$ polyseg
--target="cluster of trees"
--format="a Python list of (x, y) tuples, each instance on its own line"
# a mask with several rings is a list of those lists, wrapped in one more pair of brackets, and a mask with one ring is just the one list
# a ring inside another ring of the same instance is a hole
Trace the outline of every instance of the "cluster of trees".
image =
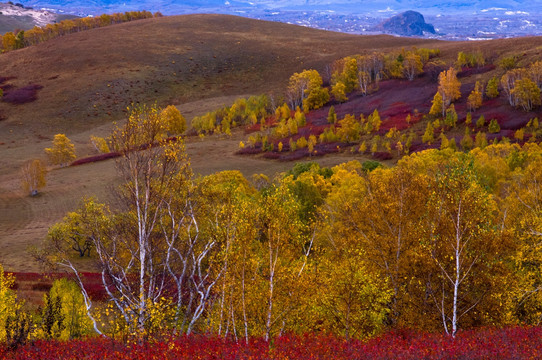
[[(436, 93), (432, 101), (432, 105), (430, 110), (429, 115), (446, 117), (446, 112), (451, 108), (452, 103), (460, 98), (461, 94), (460, 90), (461, 84), (457, 77), (457, 71), (452, 66), (447, 70), (443, 71), (439, 74), (438, 81), (439, 85)], [(455, 126), (455, 122), (454, 124), (450, 124), (451, 127)], [(453, 112), (455, 112), (454, 108)]]
[(482, 52), (478, 50), (472, 53), (465, 52), (461, 51), (458, 54), (456, 62), (456, 66), (460, 69), (464, 67), (480, 67), (485, 65), (486, 61), (485, 57)]
[[(369, 143), (362, 137), (379, 131), (380, 117), (373, 114), (366, 120), (362, 114), (360, 119), (348, 114), (342, 119), (338, 119), (334, 107), (330, 107), (327, 119), (330, 124), (321, 134), (297, 137), (299, 127), (306, 124), (305, 114), (311, 109), (323, 106), (329, 98), (329, 90), (323, 86), (322, 77), (314, 70), (306, 70), (291, 76), (288, 92), (290, 106), (296, 106), (296, 112), (292, 115), (292, 107), (284, 104), (276, 109), (275, 116), (277, 126), (266, 134), (251, 135), (248, 142), (252, 147), (261, 147), (262, 151), (294, 151), (301, 148), (309, 148), (309, 154), (313, 154), (316, 143), (343, 142), (347, 143), (360, 142), (359, 151), (375, 153), (381, 150), (390, 154), (395, 149), (398, 155), (407, 154), (416, 136), (411, 130), (409, 134), (392, 129), (393, 136), (387, 134), (385, 139), (381, 139), (380, 135), (373, 135)], [(540, 102), (540, 86), (542, 86), (542, 62), (535, 62), (526, 69), (515, 69), (507, 71), (501, 78), (493, 77), (484, 85), (481, 81), (477, 81), (467, 100), (469, 109), (465, 122), (465, 135), (461, 138), (447, 138), (444, 132), (456, 127), (459, 119), (453, 102), (461, 98), (461, 85), (456, 68), (451, 67), (438, 73), (438, 86), (428, 115), (423, 118), (428, 120), (421, 142), (431, 145), (440, 140), (440, 148), (462, 149), (468, 151), (475, 147), (486, 147), (488, 142), (484, 127), (491, 134), (500, 133), (500, 125), (496, 119), (491, 119), (488, 123), (482, 114), (473, 124), (473, 113), (482, 106), (484, 98), (491, 99), (500, 95), (499, 83), (504, 93), (508, 95), (511, 103), (529, 110)], [(346, 93), (356, 90), (363, 91), (383, 78), (406, 76), (404, 70), (409, 58), (417, 58), (423, 65), (440, 52), (438, 50), (419, 49), (412, 51), (403, 51), (397, 56), (374, 53), (370, 55), (346, 57), (337, 61), (330, 66), (331, 92), (336, 101), (347, 101)], [(485, 66), (485, 59), (481, 52), (469, 53), (460, 52), (458, 56), (457, 67), (466, 66)], [(523, 142), (530, 131), (531, 140), (535, 140), (539, 128), (532, 126), (518, 130), (513, 139), (502, 139), (506, 142), (511, 141)], [(411, 114), (404, 120), (410, 124)], [(290, 137), (289, 142), (284, 142), (285, 137)], [(363, 78), (368, 82), (363, 86)], [(401, 68), (399, 72), (392, 69)]]
[[(291, 118), (291, 111), (286, 103), (276, 109), (276, 119), (278, 119), (278, 123), (272, 130), (269, 135), (263, 135), (259, 133), (249, 136), (248, 143), (253, 148), (261, 146), (262, 151), (275, 151), (282, 152), (283, 150), (294, 151), (298, 149), (309, 148), (309, 154), (313, 153), (316, 144), (331, 143), (335, 142), (354, 143), (360, 141), (363, 135), (369, 135), (379, 131), (381, 123), (380, 115), (376, 109), (366, 118), (362, 113), (358, 119), (353, 114), (346, 114), (344, 118), (338, 120), (333, 107), (331, 107), (328, 114), (328, 119), (331, 125), (318, 135), (312, 134), (307, 137), (301, 136), (294, 140), (294, 136), (298, 133), (298, 128), (306, 125), (306, 120), (305, 113), (298, 107)], [(283, 143), (284, 139), (290, 137), (288, 144)], [(246, 146), (242, 142), (241, 147)]]
[(252, 96), (247, 99), (241, 98), (235, 101), (233, 105), (229, 107), (225, 107), (198, 117), (194, 117), (191, 124), (193, 128), (198, 134), (202, 135), (214, 133), (231, 135), (231, 128), (239, 126), (260, 124), (265, 127), (267, 116), (272, 113), (272, 100), (266, 95)]
[(333, 63), (329, 70), (331, 74), (331, 91), (336, 101), (343, 102), (347, 100), (347, 94), (355, 90), (359, 90), (363, 95), (367, 95), (371, 90), (371, 88), (376, 88), (380, 80), (387, 78), (405, 78), (412, 81), (423, 72), (424, 65), (432, 58), (439, 55), (440, 51), (437, 49), (428, 49), (422, 48), (409, 51), (403, 49), (400, 53), (396, 54), (373, 53), (368, 55), (359, 55), (346, 57), (338, 60)]
[(0, 343), (6, 343), (8, 349), (14, 350), (29, 339), (57, 339), (66, 340), (92, 334), (91, 322), (87, 315), (83, 296), (77, 284), (64, 278), (55, 280), (49, 292), (44, 295), (43, 305), (34, 311), (29, 311), (24, 300), (19, 299), (15, 290), (13, 290), (15, 283), (15, 278), (12, 274), (6, 273), (0, 264)]
[(306, 113), (312, 109), (317, 109), (326, 104), (329, 100), (329, 90), (323, 86), (323, 81), (321, 76), (316, 70), (313, 69), (309, 70), (305, 70), (300, 73), (295, 73), (290, 77), (287, 92), (287, 98), (291, 108), (302, 108)]
[(542, 71), (542, 61), (536, 61), (528, 66), (527, 68), (518, 68), (507, 71), (501, 78), (500, 83), (503, 91), (507, 97), (510, 104), (515, 107), (521, 107), (524, 111), (529, 111), (536, 107), (541, 105)]
[(328, 103), (331, 94), (336, 102), (344, 102), (348, 100), (347, 95), (356, 90), (366, 96), (373, 88), (377, 88), (380, 80), (387, 78), (404, 78), (412, 80), (422, 73), (424, 65), (432, 58), (440, 54), (439, 49), (428, 49), (422, 48), (409, 51), (403, 50), (397, 54), (388, 54), (376, 52), (371, 54), (350, 56), (338, 60), (326, 68), (327, 73), (331, 88), (323, 87), (323, 78), (315, 69), (307, 70), (293, 74), (290, 78), (287, 93), (288, 103), (292, 109), (299, 107), (306, 112), (312, 109), (317, 109)]
[(125, 22), (163, 16), (158, 12), (154, 14), (147, 11), (131, 11), (123, 13), (106, 14), (96, 17), (87, 17), (65, 20), (52, 24), (48, 24), (42, 27), (35, 26), (34, 28), (26, 31), (21, 30), (12, 32), (8, 32), (0, 36), (0, 51), (5, 52), (14, 50), (37, 44), (68, 34), (95, 28), (102, 27)]
[[(32, 159), (24, 163), (21, 169), (21, 184), (24, 191), (32, 196), (36, 196), (41, 188), (43, 188), (46, 184), (47, 167), (40, 159)], [(49, 163), (53, 165), (59, 165), (62, 167), (67, 165), (76, 158), (74, 144), (63, 134), (56, 134), (54, 137), (51, 148), (46, 148), (45, 151), (49, 159)]]
[[(186, 131), (186, 119), (175, 106), (170, 105), (162, 109), (157, 107), (137, 106), (127, 109), (132, 112), (128, 121), (133, 121), (133, 117), (144, 117), (148, 121), (152, 121), (160, 125), (154, 131), (157, 138), (162, 139), (182, 134)], [(21, 183), (23, 190), (32, 196), (36, 196), (39, 190), (46, 185), (47, 166), (39, 159), (33, 159), (24, 163), (21, 169)], [(45, 149), (48, 159), (48, 164), (53, 165), (68, 166), (76, 157), (75, 146), (65, 134), (55, 134), (51, 147)], [(104, 153), (109, 153), (111, 150), (111, 139), (94, 136), (90, 136), (90, 141), (97, 152)], [(140, 142), (137, 146), (137, 148), (152, 146), (152, 142)]]
[[(460, 328), (537, 322), (542, 313), (539, 283), (542, 276), (539, 249), (541, 226), (540, 197), (542, 146), (530, 143), (524, 145), (498, 144), (464, 153), (451, 150), (430, 150), (405, 157), (394, 168), (363, 166), (357, 160), (328, 169), (312, 163), (299, 164), (271, 181), (262, 175), (248, 180), (236, 171), (227, 171), (194, 180), (181, 141), (170, 142), (154, 137), (156, 124), (139, 115), (112, 136), (113, 147), (124, 155), (117, 163), (122, 183), (111, 206), (89, 199), (51, 230), (39, 258), (47, 263), (65, 266), (78, 275), (73, 245), (87, 242), (101, 274), (111, 307), (106, 317), (83, 289), (83, 297), (96, 332), (111, 335), (119, 331), (144, 336), (168, 329), (177, 333), (203, 332), (243, 339), (258, 335), (267, 339), (283, 333), (330, 332), (347, 337), (363, 338), (388, 327), (409, 327), (430, 330), (443, 329), (453, 336)], [(143, 151), (133, 151), (135, 144), (157, 142), (162, 144)]]

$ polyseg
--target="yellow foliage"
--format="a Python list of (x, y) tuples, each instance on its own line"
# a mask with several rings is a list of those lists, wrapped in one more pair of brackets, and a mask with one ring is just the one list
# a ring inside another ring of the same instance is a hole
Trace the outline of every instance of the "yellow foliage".
[(23, 190), (33, 196), (37, 195), (39, 189), (43, 188), (46, 184), (46, 178), (47, 170), (39, 159), (35, 159), (27, 162), (23, 165), (22, 170), (22, 184)]
[(65, 166), (71, 161), (76, 158), (75, 152), (75, 148), (72, 142), (63, 134), (55, 134), (53, 141), (53, 146), (50, 148), (46, 148), (45, 151), (49, 157), (51, 164)]
[(174, 105), (170, 105), (163, 109), (160, 115), (162, 120), (165, 124), (168, 133), (173, 134), (182, 134), (186, 129), (186, 121), (178, 109)]
[(13, 275), (8, 273), (6, 274), (1, 264), (0, 266), (0, 343), (6, 341), (6, 332), (5, 327), (6, 321), (9, 316), (13, 317), (16, 313), (16, 311), (19, 306), (17, 302), (17, 297), (15, 293), (11, 288), (13, 286), (15, 279)]
[(92, 136), (91, 134), (90, 140), (92, 144), (97, 151), (101, 153), (109, 153), (110, 151), (108, 143), (106, 139), (100, 137)]
[(461, 84), (457, 78), (457, 72), (452, 66), (446, 71), (444, 71), (439, 74), (439, 82), (438, 91), (442, 97), (444, 108), (446, 108), (454, 101), (460, 98), (461, 96), (460, 88)]

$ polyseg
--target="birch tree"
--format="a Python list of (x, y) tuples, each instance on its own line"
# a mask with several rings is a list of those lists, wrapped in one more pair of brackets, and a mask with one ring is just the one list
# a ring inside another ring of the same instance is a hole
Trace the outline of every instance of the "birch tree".
[(424, 231), (424, 242), (438, 270), (438, 275), (428, 286), (440, 316), (445, 332), (455, 337), (458, 330), (461, 319), (476, 308), (488, 293), (489, 282), (484, 283), (481, 279), (488, 279), (493, 260), (496, 256), (496, 248), (498, 241), (498, 235), (493, 226), (496, 214), (496, 205), (491, 195), (479, 184), (472, 163), (467, 159), (460, 158), (451, 161), (439, 171), (428, 204), (428, 221)]
[[(216, 263), (221, 257), (215, 255), (218, 251), (218, 244), (212, 237), (204, 236), (200, 228), (200, 206), (194, 194), (191, 169), (182, 141), (169, 142), (163, 138), (164, 124), (160, 120), (160, 110), (155, 108), (139, 107), (133, 110), (125, 126), (116, 130), (112, 136), (112, 148), (122, 155), (117, 163), (117, 169), (123, 184), (115, 191), (116, 202), (111, 207), (103, 208), (100, 216), (88, 217), (80, 235), (91, 241), (97, 257), (96, 261), (102, 276), (102, 283), (110, 300), (124, 320), (130, 332), (140, 338), (148, 335), (153, 326), (153, 315), (171, 313), (174, 320), (173, 327), (177, 332), (190, 333), (195, 328), (208, 303), (212, 289), (221, 274)], [(73, 271), (81, 287), (89, 315), (91, 316), (92, 302), (81, 280), (77, 266), (72, 262), (67, 252), (70, 232), (58, 231), (49, 238), (48, 247), (57, 251), (53, 254), (41, 253), (42, 257), (53, 263), (66, 267)], [(94, 329), (101, 334), (98, 324), (94, 321)]]
[(449, 105), (454, 101), (460, 98), (461, 94), (460, 90), (461, 84), (457, 78), (457, 72), (454, 68), (450, 67), (448, 70), (444, 71), (439, 74), (439, 82), (438, 91), (441, 95), (443, 103), (442, 109), (444, 118), (444, 112)]
[(22, 186), (24, 191), (28, 193), (32, 196), (36, 196), (38, 193), (38, 191), (46, 185), (46, 178), (47, 171), (45, 167), (39, 159), (35, 159), (27, 162), (24, 164), (21, 170), (22, 180)]

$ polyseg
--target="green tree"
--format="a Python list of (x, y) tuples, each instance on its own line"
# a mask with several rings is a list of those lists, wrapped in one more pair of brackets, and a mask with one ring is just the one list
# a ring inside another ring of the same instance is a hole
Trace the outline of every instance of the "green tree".
[(470, 128), (468, 127), (465, 128), (465, 133), (463, 137), (460, 142), (460, 144), (464, 151), (468, 151), (468, 150), (472, 149), (472, 148), (474, 144), (470, 131)]
[(334, 106), (331, 106), (328, 113), (327, 119), (328, 123), (333, 124), (335, 124), (337, 120), (337, 117)]
[(432, 105), (429, 114), (431, 115), (438, 116), (442, 114), (443, 110), (443, 102), (442, 95), (438, 91), (434, 96), (433, 100), (432, 101)]
[(452, 103), (448, 109), (446, 109), (446, 115), (444, 121), (445, 125), (446, 125), (453, 128), (454, 127), (456, 126), (457, 121), (458, 117), (456, 111), (455, 112), (455, 107)]
[(25, 32), (21, 30), (17, 33), (15, 41), (15, 49), (22, 49), (25, 45)]
[(500, 132), (500, 127), (496, 119), (492, 119), (490, 122), (490, 124), (488, 126), (488, 131), (491, 133), (496, 133)]
[(499, 83), (498, 78), (494, 75), (488, 82), (486, 89), (486, 96), (491, 99), (499, 96), (499, 92), (498, 87)]
[(471, 112), (468, 112), (466, 116), (465, 123), (465, 125), (470, 126), (472, 123), (472, 116)]
[(422, 142), (429, 144), (429, 145), (433, 143), (434, 141), (434, 129), (431, 123), (432, 122), (428, 122), (426, 129), (423, 136), (422, 137)]
[(449, 141), (443, 131), (440, 136), (441, 142), (441, 144), (440, 149), (443, 150), (449, 147)]
[(486, 147), (488, 144), (487, 138), (485, 133), (481, 132), (477, 132), (476, 136), (475, 137), (475, 146), (482, 149)]
[(87, 315), (86, 306), (81, 290), (77, 284), (73, 281), (63, 278), (54, 281), (51, 289), (49, 293), (49, 298), (56, 298), (60, 299), (61, 307), (60, 311), (63, 318), (63, 325), (64, 329), (61, 332), (59, 338), (65, 340), (76, 338), (91, 334), (92, 330), (92, 323)]
[(476, 123), (476, 126), (479, 128), (483, 127), (485, 124), (485, 118), (483, 114), (479, 117), (479, 118)]

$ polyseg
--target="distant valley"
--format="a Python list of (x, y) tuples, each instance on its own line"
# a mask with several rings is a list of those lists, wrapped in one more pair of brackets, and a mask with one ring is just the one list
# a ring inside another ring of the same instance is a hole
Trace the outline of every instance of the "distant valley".
[(407, 10), (414, 10), (423, 14), (427, 22), (434, 25), (437, 34), (425, 35), (429, 37), (446, 40), (481, 40), (542, 34), (542, 23), (538, 15), (542, 10), (542, 1), (527, 2), (522, 0), (510, 1), (442, 1), (422, 2), (413, 0), (395, 1), (372, 0), (368, 1), (340, 0), (319, 0), (267, 1), (229, 0), (173, 1), (169, 0), (137, 1), (129, 0), (125, 1), (105, 0), (90, 1), (40, 0), (22, 1), (24, 6), (39, 9), (46, 9), (60, 13), (84, 16), (138, 10), (158, 11), (166, 15), (197, 13), (209, 13), (232, 14), (258, 19), (281, 22), (334, 31), (357, 34), (371, 34), (380, 33), (378, 26), (384, 21)]
[(60, 12), (50, 11), (39, 9), (35, 9), (29, 6), (24, 6), (19, 3), (14, 4), (6, 3), (0, 3), (0, 34), (1, 34), (18, 29), (25, 30), (32, 28), (35, 26), (42, 26), (75, 17), (73, 15), (67, 14), (63, 14)]

